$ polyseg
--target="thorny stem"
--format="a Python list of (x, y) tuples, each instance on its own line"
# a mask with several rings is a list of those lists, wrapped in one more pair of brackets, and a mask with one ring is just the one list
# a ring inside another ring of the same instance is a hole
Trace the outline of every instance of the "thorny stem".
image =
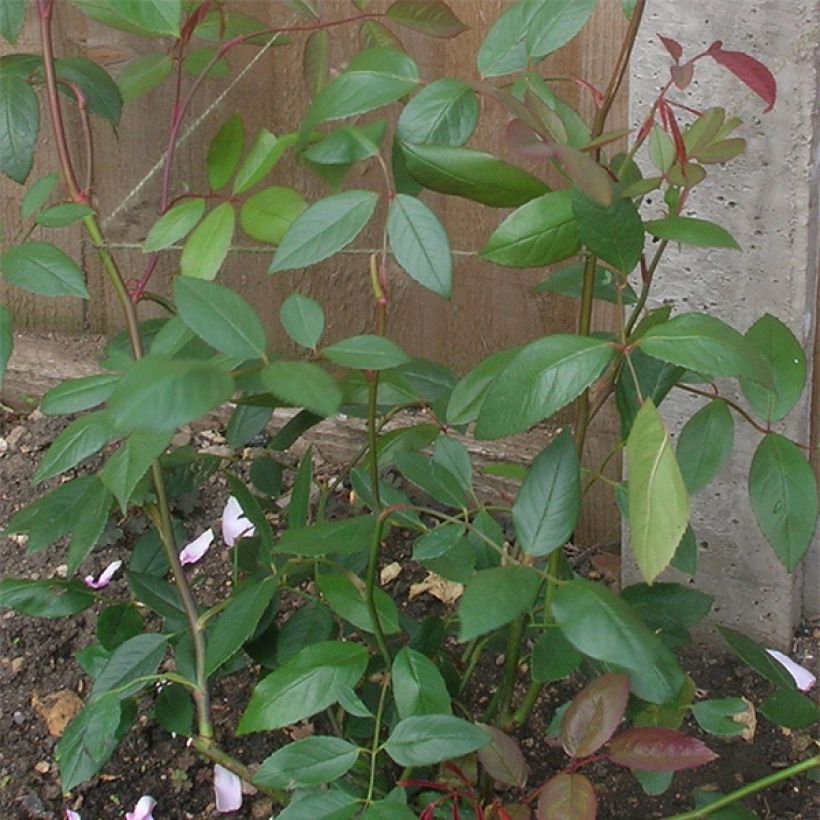
[(699, 809), (668, 817), (667, 820), (696, 820), (707, 817), (725, 807), (797, 775), (815, 768), (820, 768), (820, 754), (755, 781), (740, 788)]

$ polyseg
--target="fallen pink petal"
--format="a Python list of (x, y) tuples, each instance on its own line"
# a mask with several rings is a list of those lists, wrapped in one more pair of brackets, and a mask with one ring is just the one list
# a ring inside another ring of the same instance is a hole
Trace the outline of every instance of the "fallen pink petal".
[(241, 537), (248, 536), (252, 536), (255, 532), (255, 528), (247, 518), (244, 513), (239, 503), (235, 497), (230, 496), (223, 511), (222, 520), (222, 530), (223, 540), (226, 545), (230, 547), (234, 545), (235, 541)]
[(213, 542), (214, 538), (213, 530), (209, 528), (194, 540), (189, 543), (180, 551), (179, 556), (180, 562), (183, 566), (196, 563), (206, 554)]
[(222, 813), (236, 811), (242, 807), (242, 781), (238, 776), (216, 763), (214, 769), (214, 787), (216, 807), (217, 811)]
[(81, 820), (80, 814), (74, 811), (66, 809), (65, 812), (64, 820)]
[(140, 798), (135, 807), (133, 812), (126, 812), (125, 820), (153, 820), (152, 811), (156, 804), (156, 800), (149, 795), (145, 795)]
[(110, 563), (96, 580), (93, 575), (86, 576), (84, 580), (85, 585), (90, 588), (96, 590), (104, 588), (108, 586), (116, 573), (121, 567), (123, 562), (119, 559)]
[(816, 684), (816, 676), (806, 668), (800, 665), (784, 654), (776, 650), (768, 649), (765, 651), (782, 665), (789, 673), (794, 680), (797, 687), (800, 691), (807, 692)]

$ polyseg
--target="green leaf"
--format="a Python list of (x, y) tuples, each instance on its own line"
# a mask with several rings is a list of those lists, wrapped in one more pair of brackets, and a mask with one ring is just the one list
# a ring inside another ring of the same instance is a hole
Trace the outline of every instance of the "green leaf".
[(696, 313), (685, 313), (650, 328), (638, 341), (641, 350), (648, 355), (709, 376), (747, 376), (754, 379), (758, 374), (758, 362), (744, 337), (730, 326), (713, 316)]
[(647, 221), (644, 225), (646, 231), (657, 238), (700, 247), (709, 247), (741, 249), (733, 237), (723, 228), (710, 221), (687, 217), (668, 217), (663, 219)]
[(362, 818), (362, 820), (417, 820), (417, 815), (412, 811), (406, 805), (395, 800), (390, 800), (388, 794), (388, 798), (371, 803)]
[[(318, 575), (317, 587), (325, 598), (328, 605), (335, 613), (361, 631), (369, 633), (376, 631), (366, 599), (366, 592), (363, 583), (355, 583), (348, 575), (340, 573), (327, 573)], [(374, 590), (374, 601), (380, 626), (385, 635), (395, 634), (400, 631), (397, 606), (390, 596), (377, 586)]]
[(361, 127), (349, 126), (337, 128), (326, 137), (308, 148), (304, 153), (305, 158), (316, 164), (349, 166), (362, 160), (379, 154), (386, 130), (386, 121), (379, 120)]
[(267, 344), (263, 326), (257, 315), (247, 302), (232, 289), (205, 280), (176, 277), (174, 284), (174, 298), (180, 317), (197, 335), (218, 351), (242, 359), (264, 358)]
[(234, 655), (255, 631), (259, 622), (270, 603), (277, 588), (277, 580), (272, 576), (268, 576), (260, 581), (252, 580), (242, 585), (231, 595), (226, 606), (208, 631), (205, 664), (205, 673), (209, 676)]
[(315, 97), (327, 84), (329, 76), (331, 39), (329, 31), (321, 29), (311, 33), (306, 41), (303, 56), (302, 72), (304, 81), (311, 98)]
[(233, 381), (222, 369), (213, 363), (202, 361), (176, 361), (163, 356), (150, 354), (131, 366), (122, 377), (109, 401), (109, 411), (113, 426), (123, 432), (167, 432), (196, 419), (230, 398), (233, 388)]
[(78, 581), (46, 580), (41, 581), (24, 579), (7, 578), (0, 580), (0, 607), (10, 609), (26, 615), (45, 618), (66, 618), (85, 610), (94, 603), (94, 596), (87, 587)]
[(112, 651), (126, 641), (142, 633), (144, 625), (142, 618), (137, 608), (132, 604), (116, 604), (105, 608), (99, 614), (97, 620), (97, 633), (100, 644), (106, 649)]
[[(666, 173), (671, 167), (676, 159), (677, 153), (673, 139), (663, 129), (658, 126), (654, 126), (650, 132), (648, 142), (648, 155), (653, 165), (662, 173)], [(649, 223), (645, 223), (645, 228), (650, 234)]]
[(305, 527), (307, 522), (310, 504), (311, 489), (313, 480), (313, 445), (309, 445), (298, 466), (291, 490), (291, 499), (287, 510), (287, 514), (289, 531)]
[(137, 485), (150, 468), (152, 464), (166, 449), (170, 443), (171, 432), (149, 433), (136, 432), (131, 434), (123, 444), (112, 454), (99, 474), (100, 479), (117, 500), (123, 515), (126, 514), (131, 496)]
[(6, 369), (13, 350), (14, 341), (12, 316), (8, 309), (4, 305), (0, 305), (0, 387), (2, 387), (3, 380)]
[(479, 413), (475, 434), (479, 438), (492, 439), (520, 432), (552, 415), (574, 399), (599, 378), (617, 354), (608, 342), (598, 339), (568, 335), (553, 335), (532, 342), (517, 353), (490, 386)]
[(571, 536), (576, 526), (581, 508), (580, 464), (576, 447), (567, 428), (556, 439), (537, 456), (518, 492), (513, 507), (513, 522), (520, 547), (527, 554), (533, 556), (545, 556), (564, 545)]
[(352, 768), (359, 756), (359, 749), (347, 741), (336, 737), (312, 736), (290, 743), (265, 759), (253, 779), (253, 783), (264, 788), (292, 790), (296, 788), (315, 786), (336, 781)]
[(457, 36), (468, 29), (443, 0), (397, 0), (387, 9), (386, 17), (402, 26), (434, 37), (449, 38)]
[(36, 218), (36, 223), (44, 227), (51, 228), (64, 227), (73, 224), (94, 213), (94, 209), (87, 206), (74, 203), (64, 203), (49, 208), (39, 213)]
[(527, 51), (526, 38), (534, 17), (542, 5), (538, 2), (515, 2), (497, 19), (485, 38), (478, 52), (477, 63), (480, 74), (485, 78), (501, 76), (525, 69), (529, 58)]
[(243, 204), (240, 211), (240, 224), (243, 231), (253, 238), (271, 245), (279, 245), (291, 226), (307, 207), (306, 201), (296, 191), (285, 187), (272, 186), (264, 189), (249, 197)]
[(223, 124), (209, 145), (207, 156), (207, 168), (209, 184), (213, 191), (219, 190), (226, 185), (236, 170), (243, 152), (245, 134), (243, 120), (239, 114), (234, 114)]
[(89, 298), (83, 271), (65, 253), (49, 243), (30, 241), (11, 247), (0, 255), (0, 270), (7, 281), (26, 291), (49, 296), (73, 296), (85, 299)]
[(688, 630), (702, 620), (710, 611), (713, 601), (711, 597), (693, 588), (673, 583), (657, 583), (650, 585), (641, 583), (629, 586), (621, 591), (621, 598), (628, 603), (650, 629), (664, 640), (670, 648), (675, 649), (691, 640)]
[(628, 517), (630, 528), (630, 545), (642, 575), (650, 585), (669, 564), (688, 525), (690, 510), (689, 496), (662, 419), (651, 400), (647, 400), (637, 415), (628, 438), (626, 448), (629, 497)]
[(154, 703), (154, 716), (158, 724), (167, 731), (185, 737), (191, 737), (195, 712), (195, 707), (188, 689), (180, 684), (170, 684), (161, 690)]
[(0, 35), (8, 42), (12, 45), (16, 43), (25, 21), (26, 11), (26, 5), (25, 0), (5, 0), (0, 5)]
[[(273, 408), (269, 407), (258, 407), (246, 405), (238, 405), (231, 414), (226, 431), (226, 439), (229, 447), (236, 449), (246, 446), (253, 439), (263, 431), (272, 416)], [(256, 485), (251, 475), (252, 484)], [(252, 465), (257, 463), (255, 460)]]
[(257, 684), (237, 729), (238, 735), (281, 728), (297, 722), (325, 709), (336, 701), (336, 691), (339, 686), (354, 687), (364, 673), (369, 658), (366, 647), (350, 642), (320, 642), (305, 647)]
[(445, 436), (441, 436), (436, 440), (433, 450), (433, 462), (447, 470), (450, 474), (454, 476), (465, 493), (472, 493), (472, 467), (469, 452), (465, 446), (455, 439)]
[(745, 335), (748, 342), (763, 364), (766, 375), (766, 386), (748, 379), (741, 379), (741, 387), (744, 395), (756, 414), (769, 423), (780, 421), (794, 408), (801, 396), (806, 383), (806, 370), (805, 355), (799, 342), (789, 328), (771, 314), (765, 314), (749, 328)]
[[(582, 295), (583, 276), (585, 264), (574, 264), (557, 271), (533, 289), (533, 293), (555, 293), (575, 299), (580, 299)], [(593, 298), (615, 304), (619, 301), (618, 292), (620, 288), (620, 299), (624, 305), (634, 304), (637, 300), (637, 296), (631, 286), (626, 282), (621, 290), (621, 283), (618, 277), (609, 270), (600, 266), (596, 266), (595, 271)]]
[(572, 191), (572, 208), (578, 223), (581, 241), (587, 248), (591, 254), (605, 261), (624, 274), (629, 274), (637, 265), (643, 251), (644, 243), (644, 230), (637, 208), (631, 199), (615, 198), (610, 205), (604, 206), (593, 200), (578, 189)]
[(349, 555), (365, 552), (370, 546), (377, 523), (375, 516), (361, 515), (337, 521), (318, 523), (308, 528), (298, 527), (284, 531), (276, 547), (276, 552), (287, 553), (307, 557), (315, 557), (328, 554)]
[(404, 142), (422, 144), (436, 144), (452, 146), (462, 146), (469, 140), (478, 124), (480, 109), (476, 95), (472, 87), (463, 81), (452, 79), (440, 79), (424, 87), (404, 108), (398, 120), (396, 134)]
[(402, 142), (401, 147), (408, 173), (426, 188), (443, 193), (458, 196), (484, 204), (497, 207), (517, 207), (549, 191), (545, 184), (525, 171), (486, 153), (467, 148), (438, 145), (419, 145)]
[(412, 767), (425, 766), (460, 757), (481, 748), (490, 742), (490, 736), (483, 730), (463, 719), (448, 715), (416, 715), (401, 720), (393, 729), (384, 745), (384, 750), (398, 765)]
[(259, 133), (247, 156), (237, 172), (233, 187), (233, 194), (238, 195), (244, 193), (255, 185), (267, 175), (285, 152), (294, 142), (295, 138), (289, 135), (278, 138), (263, 128)]
[(390, 247), (402, 268), (416, 281), (430, 290), (446, 298), (450, 298), (452, 290), (452, 257), (448, 236), (435, 214), (423, 203), (414, 197), (398, 193), (390, 206), (387, 222), (387, 231)]
[(313, 204), (296, 219), (280, 243), (270, 268), (270, 273), (307, 267), (332, 256), (355, 239), (370, 219), (379, 198), (374, 192), (353, 190), (327, 197)]
[(693, 715), (702, 729), (710, 734), (727, 737), (740, 735), (744, 731), (745, 727), (743, 723), (732, 719), (734, 715), (742, 714), (747, 711), (748, 705), (742, 698), (734, 697), (729, 697), (721, 699), (701, 701), (692, 705), (691, 710)]
[(362, 335), (345, 339), (323, 349), (321, 354), (330, 361), (338, 365), (352, 369), (371, 370), (380, 370), (389, 369), (406, 363), (411, 360), (395, 343), (384, 337), (373, 335)]
[(119, 741), (118, 735), (121, 719), (121, 703), (116, 697), (109, 696), (87, 703), (68, 725), (55, 750), (55, 757), (60, 769), (61, 787), (66, 793), (97, 774), (111, 756)]
[(564, 679), (574, 672), (582, 661), (582, 656), (564, 636), (560, 629), (554, 626), (538, 638), (533, 648), (531, 659), (531, 675), (534, 682), (549, 683)]
[(225, 78), (230, 76), (231, 68), (229, 62), (224, 58), (220, 58), (212, 62), (219, 52), (215, 47), (207, 47), (188, 51), (183, 61), (183, 68), (188, 75), (195, 78), (201, 75), (211, 78)]
[(186, 622), (186, 616), (175, 587), (163, 577), (129, 570), (127, 574), (128, 583), (134, 598), (166, 620), (166, 629), (173, 631), (184, 629)]
[(86, 15), (106, 26), (128, 32), (151, 37), (179, 37), (182, 8), (182, 0), (72, 0), (75, 6), (79, 7)]
[[(102, 118), (114, 125), (119, 123), (122, 111), (123, 100), (118, 86), (106, 71), (99, 64), (84, 58), (71, 58), (55, 60), (55, 72), (59, 80), (78, 86), (83, 93), (88, 110), (93, 114)], [(75, 98), (73, 90), (65, 85), (61, 84), (57, 87), (74, 101)]]
[(544, 0), (536, 4), (538, 8), (527, 31), (527, 48), (530, 59), (538, 60), (558, 50), (575, 37), (588, 21), (598, 0), (575, 0), (571, 3), (567, 3), (562, 0)]
[(24, 183), (32, 167), (40, 121), (40, 112), (38, 98), (27, 80), (8, 71), (1, 71), (0, 76), (0, 171), (19, 184)]
[(280, 310), (280, 320), (288, 336), (296, 343), (308, 349), (315, 350), (323, 334), (325, 321), (324, 312), (320, 304), (313, 299), (294, 292), (282, 304)]
[(521, 349), (517, 347), (500, 351), (492, 355), (483, 361), (458, 382), (451, 394), (447, 408), (447, 420), (449, 424), (456, 426), (467, 424), (476, 420), (488, 391), (497, 377)]
[(403, 452), (397, 454), (395, 461), (397, 466), (407, 480), (428, 494), (438, 502), (462, 510), (466, 505), (465, 493), (460, 480), (447, 469), (423, 455), (415, 452)]
[(524, 268), (545, 266), (574, 256), (580, 249), (579, 225), (573, 212), (571, 191), (565, 190), (545, 194), (528, 202), (508, 216), (494, 232), (480, 252), (482, 258), (507, 267)]
[(117, 83), (124, 102), (128, 104), (143, 96), (161, 84), (171, 73), (173, 65), (170, 55), (164, 54), (150, 54), (138, 57), (126, 64), (117, 77)]
[(317, 364), (306, 362), (291, 362), (279, 360), (267, 365), (261, 373), (262, 380), (266, 388), (277, 397), (294, 406), (302, 407), (322, 417), (334, 416), (338, 412), (342, 398), (341, 390), (333, 378)]
[(33, 483), (38, 483), (70, 469), (98, 451), (113, 437), (107, 414), (103, 411), (98, 411), (75, 420), (64, 429), (52, 443), (40, 463), (33, 479)]
[(180, 258), (180, 268), (183, 276), (210, 280), (215, 278), (228, 252), (235, 228), (235, 212), (233, 206), (226, 201), (219, 205), (202, 220), (187, 239)]
[(717, 626), (718, 631), (736, 654), (749, 666), (772, 683), (783, 689), (796, 691), (796, 685), (790, 673), (777, 661), (747, 636), (727, 627)]
[(323, 604), (317, 600), (313, 600), (297, 610), (285, 623), (281, 628), (276, 643), (276, 661), (281, 665), (307, 646), (329, 640), (336, 628), (336, 622), (330, 610)]
[(543, 581), (535, 571), (527, 567), (511, 565), (483, 570), (475, 573), (467, 584), (458, 608), (459, 624), (459, 642), (466, 642), (507, 624), (531, 608)]
[(324, 790), (312, 791), (292, 802), (277, 815), (277, 820), (334, 820), (351, 820), (358, 815), (361, 807), (360, 800), (345, 792), (338, 790)]
[[(373, 20), (367, 20), (359, 26), (358, 33), (358, 44), (361, 49), (386, 48), (398, 50), (404, 50), (402, 42), (392, 30), (384, 25)], [(358, 0), (358, 2), (365, 3), (370, 2), (370, 0)]]
[(749, 497), (758, 525), (779, 558), (789, 572), (793, 571), (810, 546), (817, 525), (818, 509), (818, 488), (814, 473), (809, 463), (795, 444), (776, 433), (769, 433), (761, 441), (752, 460), (749, 475)]
[(815, 725), (820, 718), (820, 709), (812, 699), (794, 690), (779, 690), (766, 698), (759, 706), (759, 712), (771, 722), (796, 731), (806, 730)]
[(632, 691), (639, 697), (652, 703), (665, 703), (675, 698), (684, 682), (684, 677), (671, 650), (644, 625), (632, 609), (615, 594), (602, 585), (583, 580), (573, 580), (557, 588), (553, 603), (553, 613), (566, 638), (580, 651), (591, 658), (610, 664), (615, 671), (625, 670), (629, 673)]
[(401, 719), (416, 715), (451, 714), (450, 696), (444, 680), (435, 664), (425, 655), (405, 646), (396, 655), (393, 662), (391, 679), (397, 710)]
[(41, 177), (29, 187), (24, 196), (21, 205), (21, 213), (24, 218), (28, 219), (43, 207), (51, 196), (56, 187), (59, 180), (58, 174), (54, 173)]
[(414, 61), (404, 52), (388, 48), (375, 48), (359, 52), (351, 61), (345, 71), (323, 88), (317, 95), (303, 122), (303, 130), (311, 128), (315, 124), (365, 113), (398, 100), (415, 89), (419, 81), (418, 69)]
[(143, 245), (143, 252), (154, 252), (169, 247), (186, 236), (195, 227), (202, 217), (205, 211), (205, 202), (203, 198), (196, 197), (184, 200), (167, 211), (153, 226), (147, 236)]
[(679, 435), (677, 449), (677, 459), (688, 493), (693, 494), (707, 486), (723, 467), (732, 451), (734, 439), (734, 421), (728, 406), (721, 400), (713, 400), (703, 407), (687, 421)]
[(137, 682), (139, 678), (154, 675), (165, 654), (168, 640), (167, 636), (155, 633), (147, 633), (138, 635), (121, 644), (114, 652), (96, 679), (91, 694), (92, 699), (96, 699), (108, 692), (119, 690), (116, 694), (121, 699), (129, 696), (145, 686), (146, 682)]

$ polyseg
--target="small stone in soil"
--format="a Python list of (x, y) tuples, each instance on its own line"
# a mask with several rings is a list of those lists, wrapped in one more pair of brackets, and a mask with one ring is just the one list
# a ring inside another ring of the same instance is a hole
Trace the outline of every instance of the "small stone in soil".
[(18, 710), (13, 713), (12, 718), (13, 722), (18, 725), (22, 725), (25, 721), (26, 717), (23, 712)]

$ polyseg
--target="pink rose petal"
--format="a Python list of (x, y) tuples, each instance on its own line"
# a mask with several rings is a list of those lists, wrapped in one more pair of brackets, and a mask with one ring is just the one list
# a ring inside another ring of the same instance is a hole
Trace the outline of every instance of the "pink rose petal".
[(214, 787), (216, 807), (217, 811), (223, 813), (235, 811), (242, 807), (242, 781), (238, 776), (216, 763), (214, 769)]
[(109, 564), (96, 581), (93, 575), (89, 575), (85, 577), (84, 582), (87, 587), (97, 590), (108, 586), (112, 579), (123, 563), (120, 559)]
[(255, 532), (255, 528), (245, 516), (243, 511), (239, 503), (235, 497), (231, 496), (225, 506), (222, 517), (222, 529), (223, 541), (227, 546), (232, 547), (237, 539), (246, 536), (252, 536)]
[(184, 566), (198, 562), (207, 552), (213, 542), (214, 538), (213, 530), (209, 528), (194, 540), (189, 543), (180, 551), (179, 556), (180, 563)]
[(74, 811), (66, 809), (65, 814), (64, 820), (81, 820), (80, 814)]
[(816, 683), (816, 678), (814, 674), (784, 654), (776, 650), (768, 649), (765, 651), (782, 665), (789, 673), (793, 678), (798, 689), (805, 692), (809, 691)]
[(153, 820), (152, 811), (156, 804), (156, 800), (149, 795), (144, 795), (138, 801), (133, 812), (127, 812), (124, 820)]

